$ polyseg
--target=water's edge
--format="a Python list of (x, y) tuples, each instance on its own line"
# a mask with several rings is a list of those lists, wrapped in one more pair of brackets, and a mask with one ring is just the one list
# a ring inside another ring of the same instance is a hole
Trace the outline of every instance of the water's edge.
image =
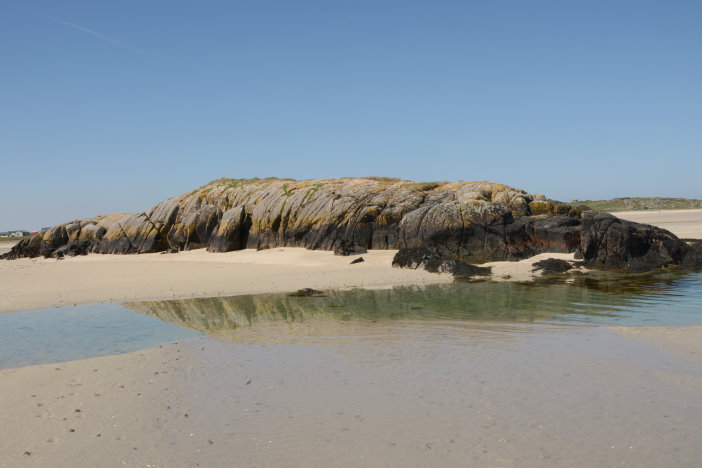
[(444, 284), (376, 289), (329, 290), (315, 297), (293, 297), (287, 294), (266, 294), (156, 301), (145, 301), (44, 309), (0, 315), (0, 368), (66, 361), (129, 352), (204, 335), (259, 340), (268, 335), (280, 339), (281, 334), (293, 339), (303, 336), (341, 338), (352, 331), (356, 335), (377, 335), (379, 322), (400, 338), (410, 324), (424, 328), (456, 327), (467, 330), (488, 326), (492, 333), (515, 333), (515, 325), (644, 326), (681, 326), (702, 324), (702, 273), (677, 273), (651, 275), (604, 275), (559, 279), (546, 279), (536, 283), (490, 282)]

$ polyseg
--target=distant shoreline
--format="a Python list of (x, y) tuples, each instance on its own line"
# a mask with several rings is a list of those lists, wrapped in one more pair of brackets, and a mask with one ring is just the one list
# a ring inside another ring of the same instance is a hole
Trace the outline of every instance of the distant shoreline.
[(664, 197), (622, 197), (608, 200), (573, 200), (571, 203), (575, 205), (585, 205), (595, 210), (611, 212), (640, 211), (650, 211), (702, 209), (702, 200), (695, 199)]

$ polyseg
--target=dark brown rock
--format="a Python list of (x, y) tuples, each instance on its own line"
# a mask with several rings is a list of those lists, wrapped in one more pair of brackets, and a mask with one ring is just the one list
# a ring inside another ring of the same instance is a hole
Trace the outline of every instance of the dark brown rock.
[(315, 290), (311, 288), (304, 288), (289, 294), (290, 297), (305, 297), (322, 296), (324, 292), (317, 290)]
[(246, 247), (248, 234), (251, 224), (250, 217), (247, 213), (245, 206), (238, 206), (223, 212), (217, 228), (209, 237), (209, 242), (207, 249), (213, 252), (225, 252), (242, 249)]
[(702, 240), (698, 239), (684, 239), (690, 248), (683, 258), (682, 265), (685, 268), (697, 270), (702, 270)]
[(339, 246), (334, 249), (334, 255), (346, 256), (367, 253), (367, 249), (347, 240), (342, 240), (339, 244)]
[(90, 241), (86, 240), (76, 240), (64, 245), (53, 251), (50, 257), (57, 258), (61, 258), (65, 256), (70, 256), (87, 255), (90, 251), (92, 245)]
[(640, 224), (620, 219), (610, 214), (591, 211), (582, 214), (581, 239), (581, 248), (586, 266), (591, 268), (637, 272), (652, 270), (672, 265), (680, 265), (686, 254), (690, 251), (690, 247), (667, 230), (648, 225)]
[(573, 267), (568, 261), (560, 259), (553, 258), (549, 258), (535, 263), (534, 262), (532, 271), (537, 271), (541, 270), (543, 274), (559, 274), (564, 273), (572, 269)]
[(454, 278), (464, 281), (468, 280), (475, 276), (485, 276), (489, 275), (491, 271), (491, 267), (481, 267), (474, 265), (459, 257), (455, 256), (446, 256), (434, 251), (421, 247), (412, 247), (410, 248), (401, 248), (395, 256), (392, 263), (394, 267), (408, 268), (415, 269), (422, 268), (430, 272), (437, 273), (450, 273), (454, 275)]

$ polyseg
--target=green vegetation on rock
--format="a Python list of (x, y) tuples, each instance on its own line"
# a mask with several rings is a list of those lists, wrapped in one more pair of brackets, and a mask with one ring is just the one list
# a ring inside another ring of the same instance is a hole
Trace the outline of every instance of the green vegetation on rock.
[(315, 183), (306, 193), (306, 202), (309, 202), (317, 191), (325, 184), (322, 183)]

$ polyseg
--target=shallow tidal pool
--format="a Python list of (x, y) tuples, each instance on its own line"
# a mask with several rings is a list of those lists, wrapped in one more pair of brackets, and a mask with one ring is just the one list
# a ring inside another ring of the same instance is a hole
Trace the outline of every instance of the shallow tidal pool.
[(64, 361), (129, 352), (204, 335), (228, 337), (234, 341), (250, 333), (294, 325), (287, 333), (328, 337), (343, 336), (349, 329), (342, 324), (353, 322), (355, 332), (374, 334), (375, 324), (384, 323), (387, 329), (401, 331), (401, 324), (420, 322), (424, 327), (449, 326), (471, 327), (471, 323), (587, 325), (594, 326), (644, 326), (648, 325), (681, 326), (702, 324), (702, 273), (677, 273), (639, 275), (594, 274), (571, 278), (566, 283), (562, 279), (542, 280), (536, 283), (484, 282), (399, 287), (371, 290), (357, 289), (324, 291), (321, 296), (293, 297), (287, 294), (273, 294), (136, 302), (53, 308), (0, 315), (0, 368)]

